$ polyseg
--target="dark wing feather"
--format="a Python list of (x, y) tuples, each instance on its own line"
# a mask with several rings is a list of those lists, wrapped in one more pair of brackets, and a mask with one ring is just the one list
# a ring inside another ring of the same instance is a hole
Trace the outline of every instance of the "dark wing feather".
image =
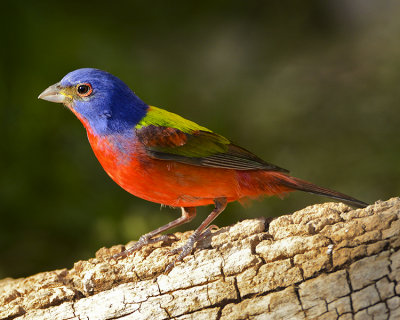
[(233, 144), (227, 139), (215, 133), (207, 131), (197, 130), (190, 133), (186, 133), (178, 129), (169, 127), (162, 127), (153, 125), (149, 125), (135, 130), (139, 140), (144, 146), (148, 155), (154, 158), (162, 160), (170, 160), (198, 166), (240, 170), (263, 170), (289, 172), (287, 170), (271, 164), (264, 161), (249, 151), (245, 149)]

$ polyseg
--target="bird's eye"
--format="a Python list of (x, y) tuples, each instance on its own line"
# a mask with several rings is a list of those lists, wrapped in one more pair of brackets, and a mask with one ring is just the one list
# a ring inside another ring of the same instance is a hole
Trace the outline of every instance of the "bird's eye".
[(84, 83), (82, 84), (78, 84), (76, 88), (78, 95), (82, 96), (80, 97), (85, 97), (90, 95), (91, 94), (93, 90), (91, 85), (88, 83)]

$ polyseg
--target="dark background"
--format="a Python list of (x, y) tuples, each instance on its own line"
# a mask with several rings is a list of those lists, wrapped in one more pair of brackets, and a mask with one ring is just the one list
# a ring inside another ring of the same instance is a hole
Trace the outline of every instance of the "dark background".
[[(117, 186), (103, 171), (91, 151), (83, 127), (72, 114), (60, 105), (37, 100), (38, 93), (58, 81), (68, 72), (81, 67), (95, 67), (109, 71), (124, 80), (147, 103), (168, 109), (224, 135), (268, 161), (291, 170), (294, 175), (349, 194), (368, 202), (400, 195), (399, 87), (400, 81), (400, 5), (394, 1), (332, 1), (280, 2), (260, 1), (202, 1), (198, 3), (185, 1), (108, 1), (106, 5), (95, 1), (44, 1), (38, 2), (16, 1), (2, 3), (0, 92), (1, 96), (0, 138), (0, 278), (25, 276), (36, 272), (72, 266), (75, 260), (91, 258), (99, 247), (127, 242), (179, 216), (180, 212), (135, 198)], [(246, 218), (284, 214), (327, 199), (298, 192), (281, 200), (277, 197), (255, 202), (248, 208), (232, 203), (216, 221), (217, 225), (224, 226)], [(181, 231), (195, 228), (212, 208), (200, 208), (198, 217)]]

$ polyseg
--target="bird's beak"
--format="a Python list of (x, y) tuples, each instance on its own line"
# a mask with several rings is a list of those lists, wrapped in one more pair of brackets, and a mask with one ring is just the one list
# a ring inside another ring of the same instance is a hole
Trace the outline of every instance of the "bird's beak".
[(57, 83), (49, 87), (41, 93), (38, 97), (38, 99), (41, 99), (57, 103), (63, 103), (65, 102), (67, 97), (61, 92), (62, 87), (60, 83), (60, 82)]

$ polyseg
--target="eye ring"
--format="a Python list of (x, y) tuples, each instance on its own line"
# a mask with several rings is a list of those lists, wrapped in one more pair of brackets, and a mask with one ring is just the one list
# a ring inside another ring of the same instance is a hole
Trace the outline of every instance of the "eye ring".
[(86, 97), (92, 94), (93, 90), (92, 87), (90, 83), (80, 83), (82, 84), (78, 84), (76, 87), (77, 94), (82, 97)]

